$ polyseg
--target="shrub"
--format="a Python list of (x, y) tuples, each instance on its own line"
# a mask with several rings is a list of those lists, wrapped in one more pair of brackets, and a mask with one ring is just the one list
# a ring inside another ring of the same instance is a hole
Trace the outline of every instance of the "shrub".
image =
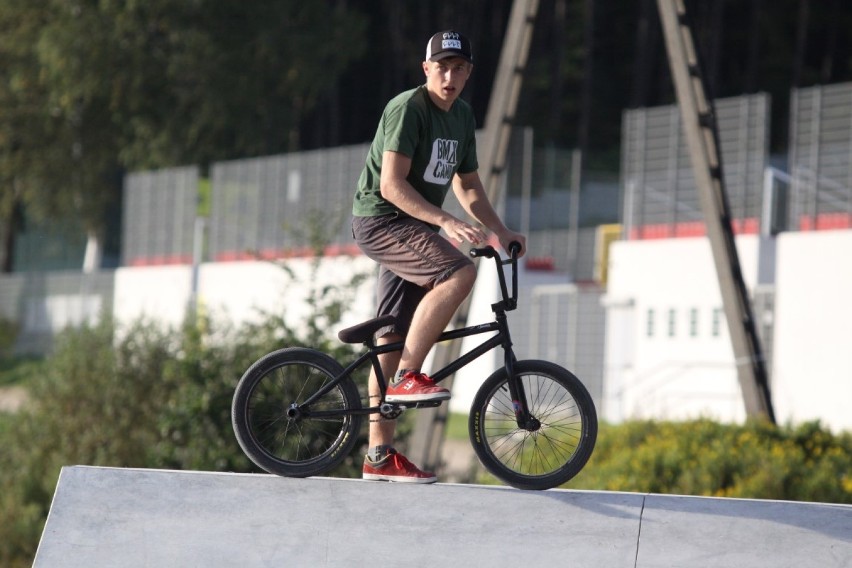
[(778, 427), (762, 421), (749, 422), (743, 425), (721, 424), (708, 420), (695, 420), (681, 423), (644, 421), (602, 426), (594, 454), (582, 472), (567, 485), (573, 488), (693, 495), (847, 503), (852, 503), (852, 433), (834, 435), (817, 422)]
[(11, 356), (21, 327), (15, 322), (4, 317), (0, 316), (0, 360)]
[[(0, 508), (0, 566), (30, 565), (44, 524), (61, 466), (79, 464), (118, 467), (139, 467), (243, 472), (260, 471), (242, 454), (231, 428), (230, 409), (234, 389), (243, 372), (261, 355), (285, 345), (304, 345), (277, 317), (264, 322), (237, 330), (216, 329), (210, 321), (201, 326), (188, 325), (179, 330), (163, 330), (150, 323), (139, 322), (130, 329), (117, 333), (112, 321), (104, 321), (96, 327), (65, 331), (57, 340), (55, 352), (39, 370), (39, 374), (27, 379), (31, 400), (20, 412), (0, 416)], [(334, 475), (353, 476), (361, 473), (353, 457), (336, 471)], [(332, 356), (350, 356), (349, 346), (339, 346)]]

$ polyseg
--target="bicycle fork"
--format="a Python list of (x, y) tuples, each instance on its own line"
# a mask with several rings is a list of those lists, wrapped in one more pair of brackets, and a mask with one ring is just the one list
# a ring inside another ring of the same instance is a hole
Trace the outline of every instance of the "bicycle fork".
[(508, 375), (507, 381), (512, 405), (518, 427), (528, 431), (537, 431), (541, 426), (540, 421), (530, 413), (525, 390), (521, 379), (514, 374), (514, 354), (507, 352), (505, 365)]
[(504, 367), (507, 373), (507, 383), (509, 390), (510, 397), (517, 424), (519, 428), (532, 432), (539, 430), (541, 426), (540, 421), (534, 416), (530, 412), (525, 389), (521, 378), (516, 375), (514, 370), (516, 359), (513, 349), (508, 328), (505, 324), (505, 314), (499, 314), (498, 319), (503, 327), (502, 331), (504, 339), (503, 345), (504, 353)]

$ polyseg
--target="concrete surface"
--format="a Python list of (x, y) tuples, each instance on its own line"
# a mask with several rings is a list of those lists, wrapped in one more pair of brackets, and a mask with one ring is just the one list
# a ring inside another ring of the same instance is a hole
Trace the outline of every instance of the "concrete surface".
[(563, 490), (526, 492), (504, 487), (447, 484), (413, 485), (324, 478), (294, 479), (260, 475), (121, 469), (75, 466), (63, 468), (34, 564), (36, 568), (161, 567), (328, 567), (388, 565), (393, 566), (553, 566), (611, 568), (689, 567), (711, 568), (852, 567), (852, 506)]

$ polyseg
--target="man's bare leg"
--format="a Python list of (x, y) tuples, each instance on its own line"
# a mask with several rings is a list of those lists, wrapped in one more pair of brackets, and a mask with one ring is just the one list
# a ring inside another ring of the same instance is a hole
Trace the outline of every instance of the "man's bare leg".
[[(470, 266), (459, 270), (427, 293), (421, 301), (416, 311), (402, 352), (396, 351), (380, 355), (380, 365), (387, 381), (391, 381), (399, 368), (420, 370), (426, 357), (440, 334), (444, 330), (458, 307), (471, 291), (476, 275), (476, 267)], [(393, 445), (396, 421), (383, 419), (380, 415), (374, 415), (370, 422), (369, 429), (368, 447), (372, 448), (383, 445)], [(369, 383), (370, 405), (377, 404), (381, 399), (381, 394), (374, 372), (371, 371)], [(378, 340), (379, 345), (402, 340), (399, 334), (388, 334)]]
[(472, 264), (456, 271), (448, 278), (436, 286), (423, 297), (415, 312), (398, 365), (400, 369), (420, 370), (428, 354), (458, 308), (471, 291), (476, 277), (476, 269)]
[[(386, 445), (391, 446), (393, 443), (396, 421), (383, 418), (379, 413), (370, 416), (368, 439), (368, 448)], [(398, 368), (401, 355), (401, 351), (394, 351), (379, 356), (380, 365), (387, 383), (392, 379)], [(371, 407), (381, 402), (381, 392), (374, 371), (371, 371), (368, 385)], [(395, 334), (388, 334), (379, 339), (377, 343), (382, 345), (402, 340), (402, 336)]]
[[(399, 369), (419, 370), (428, 353), (458, 307), (472, 289), (476, 274), (474, 266), (468, 266), (457, 271), (446, 280), (436, 286), (423, 297), (416, 310), (401, 353), (395, 352), (382, 355), (379, 362), (383, 373), (390, 381)], [(434, 473), (422, 471), (404, 457), (390, 460), (388, 456), (393, 443), (396, 424), (394, 420), (386, 420), (377, 415), (370, 420), (368, 451), (363, 470), (363, 479), (425, 483), (434, 483), (437, 479)], [(371, 372), (369, 391), (372, 405), (382, 398), (376, 377)], [(383, 344), (400, 339), (398, 333), (382, 337), (379, 342)]]

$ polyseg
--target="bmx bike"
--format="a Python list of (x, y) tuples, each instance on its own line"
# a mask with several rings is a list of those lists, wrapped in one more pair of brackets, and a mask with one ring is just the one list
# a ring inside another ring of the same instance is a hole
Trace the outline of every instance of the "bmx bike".
[[(596, 442), (598, 425), (595, 406), (585, 386), (574, 374), (554, 363), (541, 360), (517, 360), (514, 353), (506, 313), (517, 308), (517, 255), (521, 246), (513, 242), (509, 258), (503, 259), (492, 246), (470, 250), (471, 257), (494, 258), (503, 299), (491, 305), (495, 321), (443, 332), (438, 341), (449, 341), (482, 334), (495, 334), (431, 375), (436, 384), (487, 352), (502, 346), (505, 363), (485, 380), (474, 396), (468, 422), (470, 441), (483, 467), (506, 484), (521, 489), (542, 490), (559, 486), (574, 477), (587, 463)], [(305, 477), (326, 474), (350, 454), (356, 443), (364, 416), (377, 414), (395, 420), (405, 409), (437, 406), (440, 402), (387, 403), (383, 396), (378, 405), (364, 405), (353, 374), (371, 364), (383, 394), (388, 384), (379, 364), (379, 354), (402, 350), (402, 342), (376, 345), (373, 334), (394, 321), (392, 316), (381, 316), (340, 331), (337, 337), (346, 344), (364, 344), (365, 350), (345, 367), (326, 353), (314, 349), (298, 347), (281, 349), (262, 356), (244, 373), (236, 388), (232, 405), (232, 422), (239, 445), (252, 462), (267, 472), (288, 477)], [(510, 295), (503, 266), (510, 265), (512, 290)]]

